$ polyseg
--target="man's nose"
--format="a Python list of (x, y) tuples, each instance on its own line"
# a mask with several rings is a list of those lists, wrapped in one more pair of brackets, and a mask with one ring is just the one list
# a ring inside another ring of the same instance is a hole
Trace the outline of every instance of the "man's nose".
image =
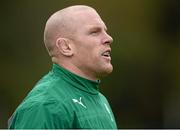
[(106, 32), (104, 42), (102, 43), (106, 44), (110, 44), (109, 45), (113, 42), (113, 38), (107, 33)]

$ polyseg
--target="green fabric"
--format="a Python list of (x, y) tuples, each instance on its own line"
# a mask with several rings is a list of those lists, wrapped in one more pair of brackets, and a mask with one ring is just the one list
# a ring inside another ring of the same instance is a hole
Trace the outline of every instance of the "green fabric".
[(24, 128), (31, 129), (35, 128), (38, 129), (63, 129), (61, 128), (67, 129), (78, 128), (89, 129), (87, 128), (94, 129), (96, 128), (101, 129), (116, 129), (116, 123), (112, 112), (108, 102), (104, 96), (98, 91), (98, 86), (101, 81), (92, 81), (81, 77), (59, 66), (60, 65), (53, 64), (53, 67), (51, 71), (39, 81), (16, 110), (9, 121), (9, 128), (11, 129), (15, 128), (26, 129)]

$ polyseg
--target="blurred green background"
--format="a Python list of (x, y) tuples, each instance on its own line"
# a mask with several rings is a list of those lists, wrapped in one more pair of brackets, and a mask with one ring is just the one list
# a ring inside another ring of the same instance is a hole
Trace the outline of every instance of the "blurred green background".
[(6, 128), (8, 119), (19, 104), (34, 85), (51, 67), (51, 62), (43, 43), (43, 32), (46, 21), (52, 13), (67, 6), (77, 4), (84, 4), (92, 6), (97, 9), (108, 28), (108, 31), (114, 39), (112, 46), (112, 62), (114, 66), (114, 70), (111, 75), (103, 79), (100, 88), (102, 92), (109, 100), (115, 115), (118, 126), (118, 128), (180, 128), (180, 77), (180, 4), (180, 0), (112, 0), (110, 1), (104, 0), (21, 0), (1, 1), (0, 8), (0, 38), (1, 36), (0, 48), (0, 128)]

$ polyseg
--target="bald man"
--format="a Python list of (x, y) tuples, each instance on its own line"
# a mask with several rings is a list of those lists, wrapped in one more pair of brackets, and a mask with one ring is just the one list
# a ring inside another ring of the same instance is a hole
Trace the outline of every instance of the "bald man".
[(15, 111), (9, 121), (9, 128), (13, 129), (18, 128), (23, 129), (27, 128), (28, 129), (73, 129), (77, 128), (82, 129), (115, 129), (117, 128), (113, 113), (107, 100), (99, 91), (100, 78), (111, 73), (113, 69), (111, 62), (111, 58), (110, 54), (111, 50), (110, 46), (113, 40), (111, 36), (107, 34), (107, 27), (98, 14), (92, 7), (81, 5), (75, 5), (63, 9), (53, 14), (47, 21), (44, 32), (44, 42), (48, 52), (52, 60), (52, 70), (41, 79), (35, 86)]

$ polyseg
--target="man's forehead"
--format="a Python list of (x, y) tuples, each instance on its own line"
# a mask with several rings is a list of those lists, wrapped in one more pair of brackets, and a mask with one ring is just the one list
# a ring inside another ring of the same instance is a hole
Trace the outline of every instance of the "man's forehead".
[(84, 10), (86, 11), (82, 11), (74, 12), (74, 16), (73, 14), (74, 19), (76, 19), (78, 23), (84, 24), (88, 24), (90, 26), (104, 26), (106, 29), (106, 26), (104, 22), (99, 15), (95, 10)]
[(59, 12), (55, 13), (58, 15), (53, 15), (58, 19), (57, 22), (58, 22), (61, 29), (62, 31), (62, 26), (69, 28), (71, 31), (74, 30), (78, 29), (83, 26), (84, 28), (85, 26), (89, 29), (94, 28), (102, 28), (106, 30), (107, 30), (107, 28), (104, 22), (101, 18), (99, 14), (98, 14), (96, 10), (90, 7), (84, 6), (72, 6), (74, 7), (69, 7), (59, 11)]

